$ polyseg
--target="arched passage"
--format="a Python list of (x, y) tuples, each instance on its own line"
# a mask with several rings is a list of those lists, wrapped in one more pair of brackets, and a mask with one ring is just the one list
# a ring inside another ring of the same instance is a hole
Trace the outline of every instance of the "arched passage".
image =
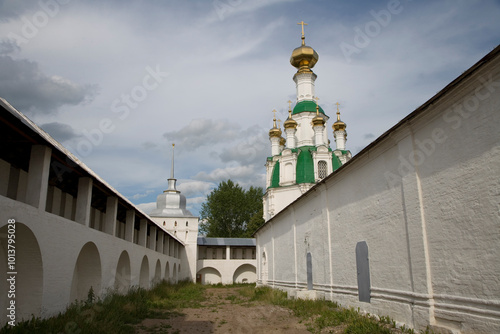
[(165, 268), (165, 272), (164, 279), (168, 281), (169, 283), (170, 281), (170, 273), (169, 262), (167, 261)]
[(175, 284), (177, 283), (177, 274), (176, 265), (174, 262), (173, 268), (172, 283)]
[(256, 267), (250, 264), (243, 264), (235, 270), (233, 277), (233, 283), (254, 283), (256, 280)]
[(161, 278), (161, 264), (159, 258), (156, 262), (154, 277), (154, 279), (153, 279), (155, 284), (160, 282)]
[(77, 259), (74, 270), (71, 288), (70, 298), (70, 302), (77, 300), (83, 300), (87, 298), (90, 289), (92, 288), (95, 294), (99, 297), (101, 288), (101, 262), (99, 253), (96, 245), (92, 242), (87, 242), (82, 248)]
[(202, 284), (215, 284), (222, 283), (222, 279), (221, 274), (218, 270), (212, 267), (206, 267), (197, 272), (197, 276), (200, 275)]
[(147, 256), (145, 255), (143, 258), (141, 265), (139, 282), (139, 286), (143, 288), (149, 288), (149, 264)]
[(43, 287), (43, 266), (40, 248), (37, 240), (31, 229), (22, 223), (16, 222), (15, 224), (3, 226), (0, 230), (0, 235), (6, 235), (0, 239), (0, 275), (1, 283), (0, 314), (4, 320), (7, 314), (8, 292), (10, 287), (7, 280), (11, 276), (6, 273), (13, 271), (8, 268), (8, 234), (15, 234), (15, 273), (16, 293), (15, 297), (16, 307), (16, 321), (23, 319), (29, 319), (33, 315), (40, 316), (41, 311)]
[(131, 275), (130, 258), (127, 251), (123, 251), (120, 256), (117, 265), (115, 277), (114, 288), (120, 293), (126, 293), (130, 287), (131, 283)]
[(265, 251), (262, 253), (261, 264), (261, 276), (262, 284), (267, 284), (268, 278), (268, 264), (266, 256), (266, 252)]

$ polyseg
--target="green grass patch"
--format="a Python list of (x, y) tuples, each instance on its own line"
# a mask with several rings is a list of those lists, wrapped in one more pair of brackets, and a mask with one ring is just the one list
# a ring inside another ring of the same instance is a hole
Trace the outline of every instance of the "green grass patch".
[(204, 299), (203, 295), (205, 288), (200, 285), (184, 282), (174, 285), (162, 282), (150, 290), (132, 287), (126, 295), (120, 295), (115, 292), (111, 292), (97, 301), (92, 291), (89, 291), (89, 297), (87, 301), (76, 302), (70, 305), (65, 312), (61, 313), (54, 317), (45, 319), (36, 318), (18, 323), (13, 327), (7, 324), (0, 330), (0, 334), (9, 333), (77, 333), (81, 334), (92, 333), (134, 333), (134, 326), (147, 318), (165, 319), (178, 314), (175, 310), (187, 307), (198, 307)]
[[(319, 333), (325, 328), (338, 326), (344, 324), (346, 327), (344, 333), (351, 334), (391, 334), (390, 330), (386, 328), (371, 317), (361, 315), (359, 312), (352, 308), (348, 309), (339, 307), (335, 302), (320, 300), (287, 299), (287, 293), (266, 287), (259, 287), (254, 289), (253, 296), (249, 296), (252, 300), (261, 301), (285, 307), (291, 309), (296, 316), (304, 322), (310, 332), (315, 333)], [(245, 290), (244, 294), (248, 296), (250, 292)]]

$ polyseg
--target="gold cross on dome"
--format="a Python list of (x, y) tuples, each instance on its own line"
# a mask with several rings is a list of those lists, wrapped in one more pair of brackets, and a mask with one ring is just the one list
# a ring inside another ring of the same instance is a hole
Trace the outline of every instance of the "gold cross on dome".
[(338, 105), (337, 106), (337, 111), (339, 111), (339, 106), (340, 104), (338, 102), (334, 104)]
[(273, 119), (276, 120), (276, 111), (277, 113), (276, 109), (272, 109), (274, 110), (272, 111), (274, 114)]
[(278, 124), (278, 128), (282, 127), (281, 126), (281, 120), (279, 119), (277, 120)]
[(291, 110), (291, 106), (292, 102), (293, 101), (289, 100), (287, 102), (289, 105), (289, 110)]
[(308, 25), (308, 24), (303, 22), (302, 20), (299, 24), (298, 22), (297, 24), (302, 26), (302, 45), (305, 45), (305, 40), (304, 29), (304, 25)]

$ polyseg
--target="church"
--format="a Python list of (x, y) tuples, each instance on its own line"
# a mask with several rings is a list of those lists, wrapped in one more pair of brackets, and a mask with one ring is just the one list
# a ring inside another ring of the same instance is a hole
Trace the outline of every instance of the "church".
[(398, 323), (419, 331), (429, 329), (444, 333), (500, 333), (500, 126), (500, 45), (427, 101), (388, 130), (353, 157), (346, 149), (346, 124), (341, 121), (339, 111), (332, 127), (337, 149), (331, 150), (326, 139), (326, 113), (319, 105), (314, 92), (315, 75), (312, 70), (319, 57), (313, 48), (306, 46), (302, 35), (302, 45), (294, 49), (289, 63), (298, 70), (293, 77), (297, 87), (297, 103), (284, 123), (285, 139), (275, 121), (269, 133), (271, 155), (266, 161), (267, 181), (264, 199), (264, 223), (255, 233), (257, 248), (257, 284), (287, 291), (289, 298), (324, 299), (371, 314), (390, 317)]
[(271, 157), (267, 157), (266, 168), (266, 192), (263, 199), (264, 207), (264, 219), (268, 220), (290, 203), (308, 190), (316, 183), (324, 178), (349, 160), (352, 156), (350, 151), (346, 150), (345, 145), (347, 139), (346, 124), (340, 120), (339, 104), (337, 102), (337, 119), (333, 126), (336, 149), (331, 150), (329, 143), (326, 125), (329, 118), (318, 104), (319, 98), (315, 96), (315, 81), (317, 77), (312, 69), (319, 59), (317, 52), (309, 46), (305, 45), (304, 22), (301, 22), (302, 28), (302, 45), (293, 50), (290, 62), (297, 70), (293, 78), (296, 85), (297, 99), (293, 111), (289, 100), (289, 116), (283, 124), (285, 137), (282, 136), (283, 131), (277, 127), (275, 115), (273, 121), (273, 128), (268, 132), (271, 143)]

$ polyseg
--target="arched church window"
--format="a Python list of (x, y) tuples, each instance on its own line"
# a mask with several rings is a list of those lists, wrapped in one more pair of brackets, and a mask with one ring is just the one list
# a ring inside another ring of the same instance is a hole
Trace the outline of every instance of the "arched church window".
[(163, 220), (163, 226), (167, 225), (166, 224), (165, 220), (164, 222)]
[(327, 175), (327, 165), (326, 161), (322, 160), (318, 162), (318, 177), (321, 179), (325, 178)]
[(188, 225), (188, 221), (186, 221), (186, 228)]
[(175, 228), (177, 225), (177, 221), (175, 221), (174, 224)]

